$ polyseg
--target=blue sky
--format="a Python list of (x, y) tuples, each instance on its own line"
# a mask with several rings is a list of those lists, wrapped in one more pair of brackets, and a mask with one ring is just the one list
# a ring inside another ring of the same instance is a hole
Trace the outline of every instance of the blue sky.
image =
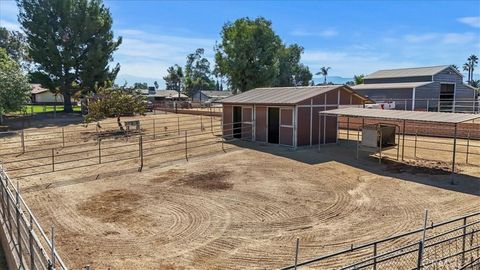
[[(114, 19), (114, 33), (123, 37), (124, 42), (114, 56), (116, 62), (120, 62), (121, 66), (120, 79), (128, 79), (130, 84), (138, 77), (143, 77), (150, 83), (157, 79), (163, 86), (163, 80), (167, 67), (177, 63), (183, 65), (187, 54), (199, 47), (205, 48), (207, 56), (213, 64), (213, 47), (220, 37), (220, 30), (225, 22), (247, 16), (252, 18), (262, 16), (272, 21), (275, 32), (288, 44), (297, 43), (303, 46), (305, 50), (302, 60), (314, 73), (322, 66), (331, 66), (330, 75), (350, 78), (355, 74), (367, 74), (379, 69), (449, 64), (462, 65), (470, 54), (480, 54), (480, 1), (329, 1), (152, 1), (136, 1), (118, 0), (105, 2), (110, 9)], [(13, 1), (0, 0), (0, 24), (11, 29), (19, 29), (16, 17), (18, 11)]]

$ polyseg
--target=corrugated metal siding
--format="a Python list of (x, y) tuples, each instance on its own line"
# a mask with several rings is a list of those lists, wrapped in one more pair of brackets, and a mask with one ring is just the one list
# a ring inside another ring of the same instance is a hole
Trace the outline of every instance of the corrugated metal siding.
[(438, 66), (420, 67), (410, 68), (392, 69), (384, 70), (380, 70), (366, 76), (366, 79), (383, 78), (405, 77), (422, 76), (431, 76), (440, 72), (445, 69), (449, 67), (448, 65), (442, 65)]
[(364, 84), (368, 84), (387, 83), (398, 83), (419, 82), (427, 82), (432, 80), (432, 76), (410, 76), (408, 77), (402, 77), (382, 78), (375, 78), (369, 79), (365, 78), (364, 80)]
[(266, 134), (267, 122), (266, 107), (255, 107), (255, 120), (256, 118), (255, 125), (256, 123), (255, 129), (256, 141), (265, 142), (266, 142)]
[(292, 128), (280, 127), (280, 144), (286, 145), (293, 146), (293, 130)]
[(362, 94), (377, 102), (395, 101), (396, 109), (404, 109), (411, 110), (412, 107), (411, 104), (413, 89), (364, 89), (356, 91)]
[(223, 123), (223, 134), (224, 136), (228, 136), (232, 135), (232, 131), (233, 125), (231, 124), (232, 122), (232, 106), (223, 106), (223, 115), (222, 119)]
[(297, 139), (297, 145), (300, 146), (310, 145), (310, 118), (311, 112), (310, 108), (305, 108), (300, 107), (298, 108), (298, 112)]
[(463, 83), (463, 78), (450, 68), (449, 68), (433, 76), (433, 81), (440, 82), (450, 82), (454, 83), (459, 84)]
[(243, 107), (242, 110), (242, 137), (247, 139), (251, 139), (252, 137), (252, 124), (251, 124), (247, 122), (252, 122), (252, 107)]
[(415, 110), (420, 110), (427, 111), (427, 105), (430, 111), (437, 111), (438, 107), (438, 101), (440, 97), (440, 84), (437, 82), (435, 82), (430, 84), (422, 86), (416, 88), (415, 95)]

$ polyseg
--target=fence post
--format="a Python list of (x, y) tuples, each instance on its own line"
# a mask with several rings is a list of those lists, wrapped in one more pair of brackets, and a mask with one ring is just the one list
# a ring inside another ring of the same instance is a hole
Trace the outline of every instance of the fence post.
[(178, 135), (180, 135), (180, 123), (179, 116), (177, 116), (177, 127)]
[(33, 244), (33, 218), (31, 214), (30, 215), (30, 219), (29, 217), (30, 222), (29, 231), (29, 242), (30, 260), (30, 269), (35, 269), (34, 255)]
[(373, 270), (376, 270), (377, 268), (377, 243), (376, 241), (373, 245)]
[(103, 163), (102, 162), (101, 155), (101, 140), (99, 137), (98, 144), (98, 152), (99, 164)]
[(52, 226), (51, 229), (52, 230), (51, 233), (51, 253), (52, 259), (51, 257), (52, 263), (52, 269), (55, 269), (55, 250), (54, 233), (54, 226)]
[(62, 146), (65, 147), (65, 136), (64, 129), (62, 126)]
[(427, 113), (429, 110), (429, 99), (427, 99)]
[(414, 159), (416, 159), (417, 146), (417, 142), (418, 130), (415, 131), (415, 135), (414, 150)]
[(347, 117), (347, 142), (349, 142), (349, 136), (350, 122), (350, 117)]
[(462, 260), (462, 265), (464, 264), (465, 258), (466, 240), (466, 233), (467, 217), (464, 217), (463, 220), (463, 224), (462, 241), (462, 257), (461, 262)]
[(423, 242), (421, 241), (420, 240), (418, 250), (417, 265), (417, 269), (420, 270), (422, 266), (423, 247)]
[(295, 258), (294, 269), (297, 270), (298, 259), (299, 249), (299, 238), (297, 237), (296, 243), (296, 247)]
[(157, 119), (153, 119), (153, 138), (156, 139), (156, 129), (155, 120)]
[(188, 162), (188, 151), (187, 136), (187, 130), (185, 130), (185, 157)]
[(16, 198), (16, 214), (17, 234), (17, 243), (18, 247), (17, 252), (18, 250), (18, 256), (20, 263), (20, 269), (24, 268), (23, 267), (22, 247), (22, 242), (20, 230), (20, 214), (21, 210), (20, 210), (19, 191), (19, 185), (17, 181)]
[(51, 149), (52, 157), (52, 172), (56, 171), (55, 170), (54, 157), (55, 154), (54, 153), (54, 148)]
[(213, 116), (212, 111), (210, 106), (210, 115), (211, 129), (212, 135), (213, 133)]
[(468, 132), (467, 139), (466, 154), (466, 162), (468, 165), (469, 158), (469, 154), (470, 138), (470, 132)]
[(21, 135), (21, 139), (22, 153), (25, 153), (26, 150), (24, 149), (26, 149), (25, 144), (25, 133), (23, 129), (22, 128)]
[(202, 114), (200, 114), (201, 122), (201, 130), (203, 133), (204, 129), (203, 122), (203, 118)]
[(143, 156), (143, 136), (140, 136), (139, 139), (139, 151), (140, 161), (140, 165), (139, 172), (141, 172), (143, 168), (144, 163)]

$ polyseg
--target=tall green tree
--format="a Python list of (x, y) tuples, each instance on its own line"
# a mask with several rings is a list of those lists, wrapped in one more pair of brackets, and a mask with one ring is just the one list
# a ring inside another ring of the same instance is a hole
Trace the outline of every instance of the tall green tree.
[(468, 81), (471, 85), (471, 83), (474, 79), (473, 77), (473, 73), (478, 64), (478, 60), (479, 60), (477, 56), (475, 55), (470, 55), (467, 60), (468, 70)]
[(322, 75), (324, 78), (324, 83), (322, 84), (326, 85), (327, 84), (327, 80), (328, 72), (331, 68), (332, 67), (321, 67), (320, 71), (315, 74), (318, 75)]
[(278, 74), (276, 78), (275, 86), (308, 86), (311, 79), (312, 79), (312, 75), (309, 68), (300, 63), (301, 55), (304, 51), (303, 47), (296, 44), (294, 44), (287, 47), (283, 45), (279, 50), (277, 57), (278, 57)]
[(226, 23), (221, 30), (221, 42), (215, 46), (215, 60), (217, 73), (226, 77), (231, 88), (235, 91), (244, 91), (263, 86), (270, 86), (274, 85), (278, 71), (277, 65), (279, 49), (283, 46), (280, 37), (273, 32), (271, 22), (261, 17), (254, 19), (247, 18), (239, 19), (232, 23)]
[(0, 48), (5, 49), (8, 55), (14, 60), (18, 63), (26, 70), (28, 70), (30, 66), (30, 59), (28, 56), (28, 48), (25, 35), (18, 31), (10, 31), (3, 27), (0, 27)]
[(20, 10), (19, 19), (28, 41), (29, 49), (28, 54), (36, 64), (36, 68), (45, 83), (59, 88), (64, 98), (64, 111), (72, 112), (71, 96), (76, 90), (73, 86), (76, 82), (83, 91), (95, 91), (96, 87), (105, 85), (114, 80), (120, 68), (118, 64), (112, 69), (108, 66), (112, 60), (112, 55), (121, 43), (121, 37), (115, 40), (112, 29), (112, 19), (109, 9), (104, 6), (101, 0), (16, 0)]
[(204, 57), (204, 48), (198, 48), (195, 52), (187, 56), (187, 61), (185, 67), (185, 72), (184, 83), (185, 91), (188, 96), (193, 96), (197, 91), (202, 90), (213, 90), (215, 87), (215, 82), (211, 78), (212, 73), (210, 69), (210, 63), (207, 58)]
[(142, 83), (136, 82), (135, 84), (134, 82), (133, 88), (136, 89), (148, 89), (148, 84), (146, 83)]
[(0, 48), (0, 124), (3, 124), (3, 115), (7, 113), (21, 110), (28, 100), (30, 94), (31, 88), (28, 82), (28, 79), (22, 72), (19, 64), (8, 55), (5, 49)]
[(167, 75), (162, 78), (165, 80), (166, 88), (168, 90), (174, 90), (178, 92), (180, 97), (180, 92), (182, 91), (184, 75), (183, 74), (183, 68), (176, 64), (175, 65), (168, 68), (167, 71)]

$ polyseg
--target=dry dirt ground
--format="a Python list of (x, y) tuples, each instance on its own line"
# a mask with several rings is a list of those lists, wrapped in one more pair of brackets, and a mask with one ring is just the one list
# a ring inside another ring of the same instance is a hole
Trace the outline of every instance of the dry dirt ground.
[[(192, 150), (187, 163), (182, 151), (150, 156), (145, 161), (146, 166), (142, 172), (137, 172), (139, 159), (91, 165), (79, 168), (20, 177), (14, 172), (10, 173), (14, 181), (18, 180), (24, 197), (43, 226), (48, 229), (53, 224), (56, 229), (56, 245), (60, 254), (71, 269), (80, 269), (88, 263), (95, 269), (273, 269), (293, 263), (296, 237), (300, 239), (300, 261), (345, 248), (421, 227), (424, 209), (429, 209), (431, 221), (437, 222), (480, 210), (480, 161), (471, 157), (470, 164), (461, 164), (453, 186), (448, 172), (450, 153), (418, 150), (417, 155), (423, 159), (415, 161), (408, 159), (402, 163), (395, 161), (395, 150), (389, 150), (382, 165), (378, 164), (377, 159), (362, 152), (359, 160), (355, 159), (354, 143), (343, 142), (339, 145), (329, 145), (318, 149), (299, 149), (295, 151), (282, 147), (246, 142), (236, 142), (224, 146), (225, 153), (218, 144)], [(334, 261), (317, 268), (328, 269), (339, 265)], [(206, 132), (198, 135), (218, 140), (216, 136)], [(413, 148), (406, 148), (406, 157), (413, 157)], [(443, 143), (446, 139), (426, 138), (432, 141)], [(155, 142), (153, 147), (164, 148), (161, 143)], [(10, 160), (19, 159), (23, 156), (8, 156)], [(42, 149), (42, 142), (31, 145)], [(129, 144), (118, 139), (117, 144)]]
[(429, 209), (432, 221), (438, 221), (480, 210), (480, 168), (473, 166), (463, 167), (469, 174), (456, 176), (456, 185), (450, 185), (450, 176), (441, 173), (433, 175), (408, 169), (400, 173), (390, 168), (390, 164), (378, 165), (373, 158), (353, 159), (349, 148), (336, 145), (325, 147), (321, 153), (311, 149), (292, 151), (284, 148), (247, 144), (232, 147), (225, 153), (179, 162), (166, 167), (146, 168), (140, 174), (133, 166), (111, 164), (21, 179), (23, 194), (44, 226), (54, 224), (57, 231), (57, 248), (71, 269), (79, 269), (86, 263), (97, 269), (273, 269), (293, 262), (295, 238), (300, 237), (300, 261), (328, 252), (420, 227), (424, 209)]

